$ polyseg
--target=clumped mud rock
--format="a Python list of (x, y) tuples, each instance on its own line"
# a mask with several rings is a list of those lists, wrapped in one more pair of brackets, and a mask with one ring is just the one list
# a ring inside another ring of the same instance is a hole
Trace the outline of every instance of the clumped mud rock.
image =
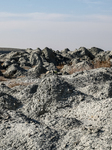
[(82, 47), (77, 50), (73, 51), (66, 49), (62, 51), (55, 51), (46, 47), (44, 50), (38, 48), (35, 50), (29, 49), (9, 52), (0, 54), (0, 65), (1, 63), (0, 72), (0, 150), (45, 150), (112, 150), (112, 74), (111, 57), (112, 59), (111, 51), (105, 51), (94, 47), (90, 49)]
[(0, 76), (2, 76), (3, 75), (1, 71), (0, 72)]

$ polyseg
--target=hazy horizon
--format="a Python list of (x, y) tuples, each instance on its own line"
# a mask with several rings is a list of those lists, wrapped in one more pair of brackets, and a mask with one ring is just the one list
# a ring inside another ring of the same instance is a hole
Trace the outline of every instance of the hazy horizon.
[(112, 50), (111, 40), (112, 38), (112, 1), (110, 0), (59, 0), (55, 1), (49, 0), (23, 0), (6, 0), (4, 1), (0, 0), (0, 47), (13, 48), (20, 48), (24, 49), (29, 48), (35, 49), (38, 47), (42, 49), (46, 47), (51, 48), (55, 50), (62, 50), (68, 48), (73, 51), (77, 48), (82, 47), (90, 48), (92, 47), (96, 47), (100, 48), (104, 50)]

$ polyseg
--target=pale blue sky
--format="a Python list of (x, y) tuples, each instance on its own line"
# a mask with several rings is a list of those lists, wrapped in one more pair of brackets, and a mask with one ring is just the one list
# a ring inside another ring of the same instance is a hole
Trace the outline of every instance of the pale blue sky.
[(26, 48), (30, 47), (35, 49), (35, 48), (39, 47), (42, 49), (47, 46), (55, 50), (61, 50), (68, 47), (71, 50), (73, 50), (82, 46), (89, 48), (94, 46), (99, 47), (105, 50), (112, 50), (112, 46), (111, 42), (112, 38), (112, 0), (0, 0), (0, 47), (9, 47)]

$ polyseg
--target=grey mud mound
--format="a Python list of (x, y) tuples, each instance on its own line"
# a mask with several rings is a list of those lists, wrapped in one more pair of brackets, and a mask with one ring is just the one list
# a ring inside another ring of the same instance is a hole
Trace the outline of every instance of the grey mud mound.
[[(100, 49), (94, 47), (90, 49), (80, 48), (72, 52), (68, 49), (61, 51), (54, 51), (46, 47), (43, 51), (38, 48), (37, 50), (28, 49), (24, 51), (14, 52), (0, 55), (1, 68), (0, 97), (0, 150), (112, 150), (112, 68), (110, 63), (105, 67), (101, 67), (97, 68), (91, 67), (98, 58), (100, 62), (105, 62), (112, 58), (111, 51), (106, 52)], [(78, 70), (73, 73), (73, 68), (77, 66), (85, 68), (84, 70)], [(91, 69), (84, 66), (86, 65), (90, 65)], [(5, 77), (6, 73), (11, 76)], [(16, 71), (12, 72), (15, 66)], [(72, 68), (72, 73), (68, 71)]]

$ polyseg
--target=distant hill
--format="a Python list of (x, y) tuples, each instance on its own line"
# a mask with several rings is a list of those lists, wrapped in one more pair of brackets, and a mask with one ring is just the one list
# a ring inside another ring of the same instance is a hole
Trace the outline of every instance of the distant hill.
[(8, 53), (12, 51), (24, 51), (26, 49), (13, 48), (8, 48), (0, 47), (0, 53)]

